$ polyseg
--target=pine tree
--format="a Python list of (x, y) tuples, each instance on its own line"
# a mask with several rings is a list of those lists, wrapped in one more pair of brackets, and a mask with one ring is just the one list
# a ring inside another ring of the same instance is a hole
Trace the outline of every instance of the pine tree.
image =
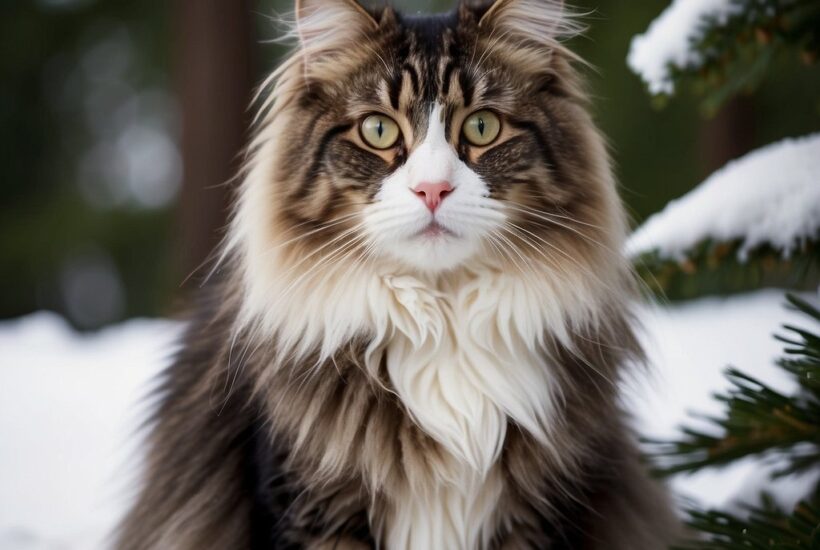
[(698, 65), (674, 72), (672, 79), (691, 84), (696, 94), (703, 96), (702, 105), (706, 113), (714, 113), (732, 96), (738, 93), (752, 91), (765, 77), (771, 65), (782, 55), (798, 55), (803, 63), (809, 66), (817, 63), (820, 52), (820, 3), (815, 0), (732, 0), (732, 15), (723, 21), (714, 17), (704, 19), (700, 40), (695, 46), (701, 54), (702, 62)]
[[(776, 365), (796, 381), (798, 390), (790, 394), (782, 393), (737, 368), (728, 368), (725, 373), (731, 389), (714, 397), (724, 405), (719, 416), (703, 417), (708, 427), (685, 426), (674, 441), (646, 440), (647, 448), (655, 473), (664, 476), (728, 466), (743, 458), (773, 459), (779, 465), (768, 481), (773, 489), (782, 477), (820, 471), (820, 310), (794, 295), (786, 295), (790, 306), (805, 314), (806, 326), (786, 326), (778, 339), (783, 345), (783, 354)], [(663, 106), (676, 91), (689, 90), (699, 98), (705, 115), (715, 114), (732, 95), (753, 93), (775, 64), (795, 56), (811, 71), (820, 56), (820, 0), (714, 0), (711, 4), (701, 3), (704, 12), (696, 27), (687, 29), (688, 51), (672, 54), (661, 72), (652, 63), (653, 49), (668, 38), (656, 35), (657, 43), (644, 43), (643, 56), (630, 56), (630, 65), (646, 79), (655, 102)], [(817, 289), (820, 276), (820, 219), (806, 219), (803, 226), (815, 229), (803, 233), (795, 242), (784, 243), (782, 239), (748, 241), (742, 234), (725, 240), (708, 235), (674, 252), (646, 245), (647, 239), (638, 239), (642, 244), (632, 251), (637, 271), (650, 289), (663, 296), (679, 299), (744, 291), (769, 286), (798, 290)], [(683, 550), (795, 549), (820, 549), (820, 483), (807, 487), (794, 509), (781, 509), (766, 492), (757, 501), (732, 510), (702, 509), (692, 504), (685, 512), (692, 537), (678, 547)], [(810, 153), (820, 157), (820, 134), (814, 134)], [(820, 171), (810, 175), (820, 187)]]
[(693, 47), (699, 54), (697, 62), (684, 67), (670, 67), (671, 77), (677, 89), (688, 85), (701, 99), (704, 112), (715, 113), (733, 94), (752, 92), (768, 74), (771, 65), (786, 55), (796, 55), (807, 66), (814, 66), (820, 56), (820, 3), (815, 0), (730, 0), (728, 14), (723, 16), (708, 15), (703, 19)]
[[(702, 110), (708, 116), (715, 114), (726, 101), (737, 94), (752, 94), (776, 64), (782, 64), (790, 58), (798, 58), (806, 71), (816, 71), (820, 54), (820, 0), (714, 0), (712, 10), (707, 8), (695, 28), (689, 31), (688, 53), (667, 61), (662, 80), (653, 83), (644, 73), (655, 101), (662, 106), (672, 95), (687, 89), (700, 98)], [(820, 232), (802, 238), (787, 250), (764, 242), (748, 251), (741, 238), (728, 240), (705, 239), (689, 249), (684, 256), (671, 257), (658, 250), (642, 250), (636, 262), (636, 269), (650, 290), (671, 299), (687, 299), (707, 294), (745, 291), (766, 286), (805, 290), (815, 288), (820, 284)]]

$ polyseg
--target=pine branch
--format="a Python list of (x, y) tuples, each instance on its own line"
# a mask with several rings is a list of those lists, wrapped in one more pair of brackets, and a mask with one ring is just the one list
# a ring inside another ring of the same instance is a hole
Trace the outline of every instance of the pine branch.
[[(655, 459), (655, 470), (660, 476), (686, 471), (692, 471), (709, 466), (720, 466), (747, 456), (775, 455), (783, 457), (787, 465), (774, 475), (784, 475), (805, 470), (820, 464), (820, 336), (812, 331), (786, 325), (786, 335), (778, 338), (786, 344), (785, 356), (778, 361), (778, 365), (792, 374), (800, 385), (800, 391), (795, 395), (788, 396), (771, 388), (755, 378), (733, 368), (727, 370), (726, 375), (732, 386), (727, 393), (715, 395), (717, 399), (725, 404), (725, 412), (723, 417), (704, 417), (713, 427), (710, 433), (688, 427), (682, 429), (683, 436), (677, 441), (646, 440)], [(820, 311), (794, 296), (788, 296), (789, 303), (820, 324)]]
[(799, 502), (790, 515), (779, 509), (766, 497), (760, 506), (747, 508), (748, 516), (744, 518), (737, 515), (713, 510), (707, 511), (687, 510), (689, 526), (703, 535), (703, 539), (691, 542), (675, 547), (679, 550), (736, 550), (761, 549), (804, 550), (820, 548), (820, 500), (815, 490), (815, 495), (810, 499)]
[(683, 260), (666, 257), (655, 251), (643, 254), (634, 260), (635, 270), (650, 291), (655, 294), (671, 300), (684, 300), (710, 294), (723, 294), (743, 292), (765, 287), (775, 287), (796, 290), (815, 289), (820, 283), (820, 243), (814, 240), (804, 242), (786, 258), (781, 251), (768, 246), (761, 246), (740, 257), (739, 252), (743, 246), (742, 240), (726, 243), (707, 240), (689, 250)]
[(820, 56), (820, 3), (815, 0), (733, 0), (733, 14), (723, 19), (706, 18), (702, 23), (696, 39), (690, 47), (699, 53), (699, 62), (685, 67), (669, 66), (669, 73), (677, 90), (684, 84), (691, 86), (695, 94), (704, 97), (702, 106), (707, 113), (715, 113), (725, 101), (736, 94), (753, 90), (763, 79), (773, 61), (782, 53), (791, 52), (807, 64), (814, 64)]
[[(776, 339), (786, 344), (784, 351), (786, 355), (777, 362), (779, 366), (792, 374), (805, 392), (813, 397), (815, 402), (820, 401), (820, 377), (817, 373), (820, 369), (820, 336), (810, 331), (789, 325), (783, 327), (791, 334), (787, 336), (775, 335)], [(787, 294), (786, 298), (793, 309), (801, 312), (820, 324), (820, 310), (807, 302), (791, 294)]]
[[(815, 323), (811, 330), (788, 325), (784, 326), (784, 334), (775, 337), (785, 345), (784, 354), (777, 364), (796, 378), (800, 388), (794, 395), (788, 396), (776, 391), (754, 378), (732, 368), (726, 373), (733, 387), (726, 393), (715, 396), (726, 405), (724, 416), (709, 418), (719, 436), (684, 427), (682, 439), (670, 442), (654, 442), (658, 473), (664, 475), (711, 466), (721, 466), (748, 455), (778, 454), (787, 466), (774, 473), (773, 477), (817, 469), (820, 464), (820, 333), (820, 310), (795, 296), (787, 295), (790, 307), (801, 312)], [(761, 505), (744, 507), (745, 515), (717, 510), (687, 509), (687, 524), (698, 537), (675, 548), (679, 550), (820, 549), (820, 486), (815, 486), (790, 514), (778, 508), (771, 499), (764, 495)]]

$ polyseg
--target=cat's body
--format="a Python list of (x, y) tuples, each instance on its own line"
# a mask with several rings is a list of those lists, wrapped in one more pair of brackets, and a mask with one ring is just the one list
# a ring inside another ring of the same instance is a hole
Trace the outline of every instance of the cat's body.
[(152, 437), (144, 490), (119, 534), (120, 549), (364, 548), (377, 546), (393, 549), (507, 548), (662, 549), (674, 534), (675, 523), (663, 492), (644, 474), (618, 405), (617, 385), (625, 365), (641, 357), (629, 315), (630, 277), (619, 252), (625, 226), (602, 142), (587, 115), (566, 52), (554, 39), (563, 30), (560, 7), (535, 0), (499, 0), (490, 7), (462, 7), (451, 15), (407, 19), (386, 8), (370, 15), (349, 0), (331, 0), (298, 6), (301, 49), (275, 76), (276, 87), (253, 146), (224, 258), (202, 295), (178, 359), (167, 375)]

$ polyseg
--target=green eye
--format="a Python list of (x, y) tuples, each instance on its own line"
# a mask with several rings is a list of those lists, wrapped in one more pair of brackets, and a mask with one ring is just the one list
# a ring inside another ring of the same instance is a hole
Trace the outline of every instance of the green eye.
[(500, 132), (500, 120), (492, 111), (482, 110), (474, 113), (467, 118), (463, 124), (462, 131), (467, 140), (472, 144), (478, 146), (486, 146), (493, 142), (498, 136)]
[(370, 115), (362, 122), (361, 129), (361, 135), (367, 144), (377, 149), (386, 149), (394, 145), (398, 139), (399, 135), (399, 128), (395, 121), (384, 115)]

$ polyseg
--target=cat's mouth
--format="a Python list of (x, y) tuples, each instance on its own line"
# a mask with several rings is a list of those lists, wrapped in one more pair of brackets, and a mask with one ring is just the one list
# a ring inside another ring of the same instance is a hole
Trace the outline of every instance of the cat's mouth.
[(423, 229), (417, 233), (416, 237), (433, 238), (445, 236), (453, 236), (456, 234), (454, 232), (435, 221), (433, 221)]

